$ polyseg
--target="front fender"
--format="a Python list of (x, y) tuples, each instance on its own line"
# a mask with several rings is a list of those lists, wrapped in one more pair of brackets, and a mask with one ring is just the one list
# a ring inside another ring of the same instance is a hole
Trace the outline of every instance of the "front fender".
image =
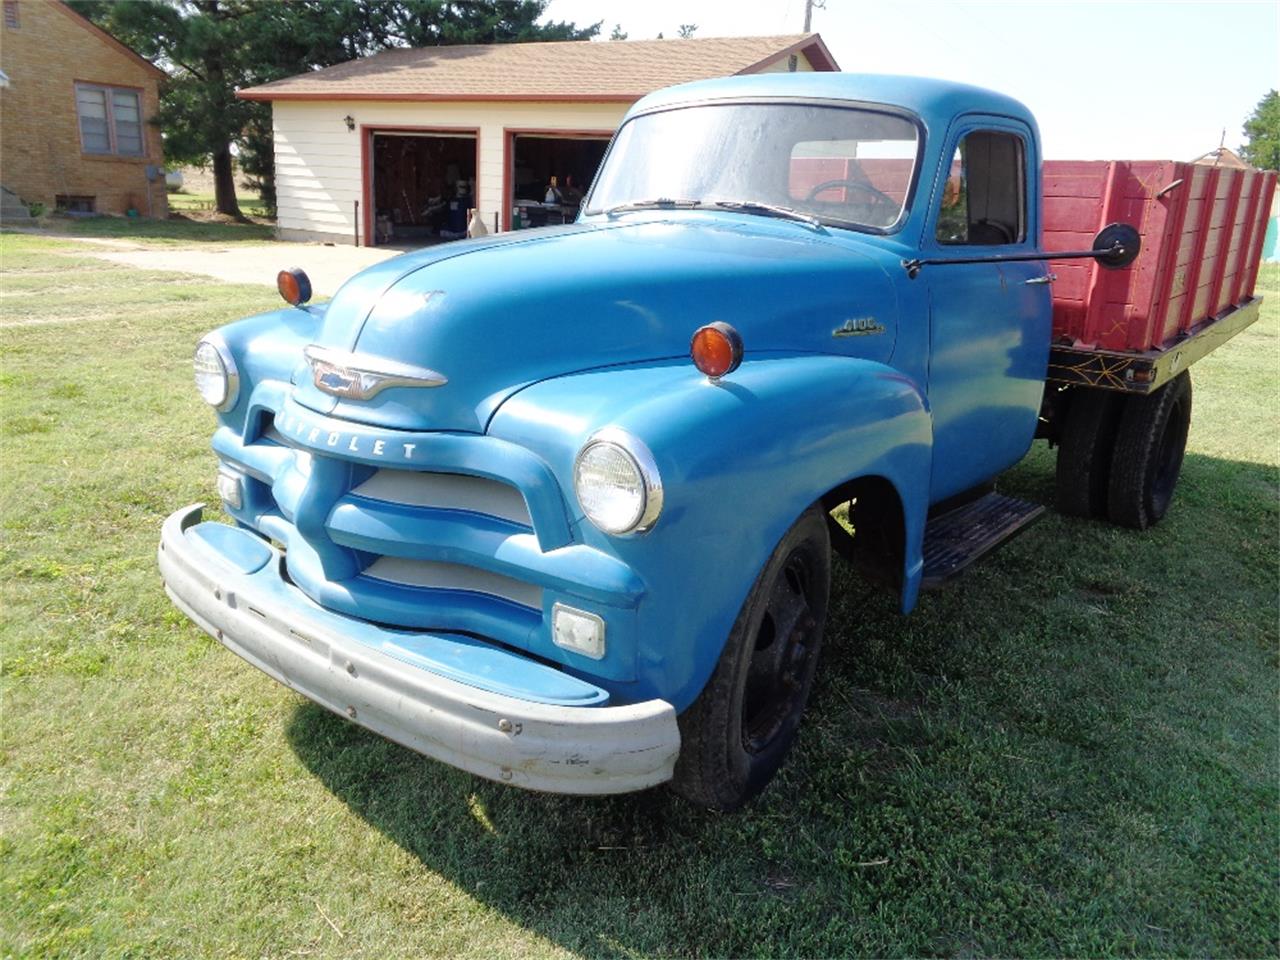
[(314, 339), (324, 312), (324, 306), (307, 306), (302, 308), (291, 307), (247, 317), (212, 331), (225, 342), (236, 364), (240, 380), (239, 396), (233, 408), (218, 414), (220, 425), (231, 427), (237, 434), (242, 434), (246, 417), (254, 406), (253, 397), (256, 388), (262, 384), (288, 384), (295, 370), (302, 361), (302, 349)]
[[(638, 573), (648, 588), (638, 616), (636, 687), (627, 697), (663, 696), (683, 711), (709, 678), (747, 593), (777, 543), (802, 512), (830, 490), (853, 478), (879, 475), (894, 486), (902, 502), (906, 531), (903, 608), (913, 606), (921, 574), (921, 545), (927, 506), (932, 436), (931, 422), (918, 385), (895, 370), (871, 360), (823, 355), (755, 355), (721, 383), (711, 383), (686, 360), (609, 368), (543, 381), (509, 398), (491, 421), (488, 432), (532, 449), (548, 462), (565, 489), (575, 537), (622, 560)], [(579, 448), (597, 429), (618, 425), (643, 440), (655, 456), (664, 486), (664, 510), (652, 531), (638, 537), (612, 537), (601, 533), (584, 518), (572, 490), (572, 466)]]

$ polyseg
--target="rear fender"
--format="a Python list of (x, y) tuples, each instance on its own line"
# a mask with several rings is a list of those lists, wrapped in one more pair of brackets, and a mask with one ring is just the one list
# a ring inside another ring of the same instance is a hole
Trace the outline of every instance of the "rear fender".
[[(622, 693), (629, 698), (663, 696), (682, 710), (694, 699), (709, 676), (748, 591), (783, 534), (808, 507), (858, 477), (881, 477), (897, 492), (903, 511), (902, 605), (905, 612), (915, 604), (922, 569), (921, 550), (930, 476), (931, 422), (917, 384), (883, 364), (862, 359), (821, 355), (756, 355), (720, 383), (711, 383), (686, 360), (655, 365), (615, 367), (543, 381), (511, 397), (494, 416), (488, 432), (531, 448), (546, 460), (564, 487), (575, 537), (622, 560), (636, 571), (648, 588), (635, 623), (638, 654), (636, 690)], [(645, 442), (655, 457), (664, 485), (664, 509), (652, 531), (639, 536), (613, 537), (601, 533), (584, 518), (573, 491), (573, 462), (584, 441), (604, 426), (620, 427)]]

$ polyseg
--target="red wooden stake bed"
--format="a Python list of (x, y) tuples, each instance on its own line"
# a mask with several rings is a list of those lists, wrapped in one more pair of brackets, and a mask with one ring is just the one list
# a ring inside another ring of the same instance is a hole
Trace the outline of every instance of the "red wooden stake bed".
[(1257, 319), (1260, 300), (1252, 296), (1277, 174), (1169, 161), (1056, 161), (1043, 164), (1044, 247), (1045, 251), (1088, 249), (1096, 232), (1107, 223), (1122, 222), (1134, 226), (1142, 236), (1142, 250), (1134, 264), (1122, 270), (1107, 270), (1091, 260), (1049, 261), (1055, 275), (1053, 343), (1048, 377), (1053, 381), (1148, 393)]

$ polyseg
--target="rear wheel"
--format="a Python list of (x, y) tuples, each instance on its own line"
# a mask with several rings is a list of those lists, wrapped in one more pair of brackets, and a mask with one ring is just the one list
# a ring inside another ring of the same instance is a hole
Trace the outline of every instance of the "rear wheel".
[(827, 611), (830, 575), (830, 544), (825, 515), (816, 506), (805, 513), (780, 541), (742, 607), (714, 672), (698, 699), (679, 717), (682, 744), (671, 788), (694, 804), (725, 811), (736, 809), (763, 790), (779, 768), (792, 743), (812, 687)]
[(1143, 530), (1159, 521), (1167, 512), (1184, 457), (1191, 415), (1192, 391), (1189, 372), (1184, 372), (1150, 395), (1130, 397), (1125, 404), (1117, 432), (1109, 488), (1108, 504), (1110, 519), (1117, 524)]
[(1116, 431), (1125, 397), (1112, 391), (1086, 388), (1073, 388), (1060, 437), (1056, 473), (1056, 505), (1059, 512), (1069, 516), (1099, 519), (1106, 519), (1108, 511), (1108, 495)]

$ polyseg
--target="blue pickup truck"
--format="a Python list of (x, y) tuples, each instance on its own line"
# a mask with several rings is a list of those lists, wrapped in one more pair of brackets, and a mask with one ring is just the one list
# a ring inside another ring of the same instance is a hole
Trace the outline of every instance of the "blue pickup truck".
[[(320, 705), (426, 755), (483, 777), (531, 789), (582, 794), (621, 793), (664, 783), (703, 806), (734, 810), (766, 787), (793, 742), (813, 683), (827, 615), (832, 550), (900, 596), (901, 609), (1027, 524), (1043, 509), (994, 492), (992, 479), (1023, 458), (1036, 435), (1060, 439), (1071, 398), (1097, 389), (1048, 379), (1053, 301), (1041, 232), (1041, 153), (1034, 117), (1015, 99), (959, 84), (895, 77), (797, 74), (731, 78), (663, 90), (638, 101), (617, 132), (576, 223), (441, 245), (388, 260), (352, 277), (327, 304), (310, 305), (309, 279), (299, 270), (280, 273), (286, 308), (226, 325), (198, 343), (195, 385), (216, 413), (217, 492), (230, 523), (203, 521), (199, 503), (165, 521), (158, 558), (173, 603), (239, 656)], [(1164, 513), (1181, 460), (1191, 399), (1184, 371), (1168, 370), (1167, 383), (1147, 381), (1115, 426), (1129, 468), (1113, 509), (1145, 526)], [(1086, 249), (1053, 253), (1123, 269), (1139, 252), (1136, 231), (1115, 224)], [(1094, 403), (1089, 426), (1074, 429), (1068, 484), (1097, 482), (1100, 429)]]

